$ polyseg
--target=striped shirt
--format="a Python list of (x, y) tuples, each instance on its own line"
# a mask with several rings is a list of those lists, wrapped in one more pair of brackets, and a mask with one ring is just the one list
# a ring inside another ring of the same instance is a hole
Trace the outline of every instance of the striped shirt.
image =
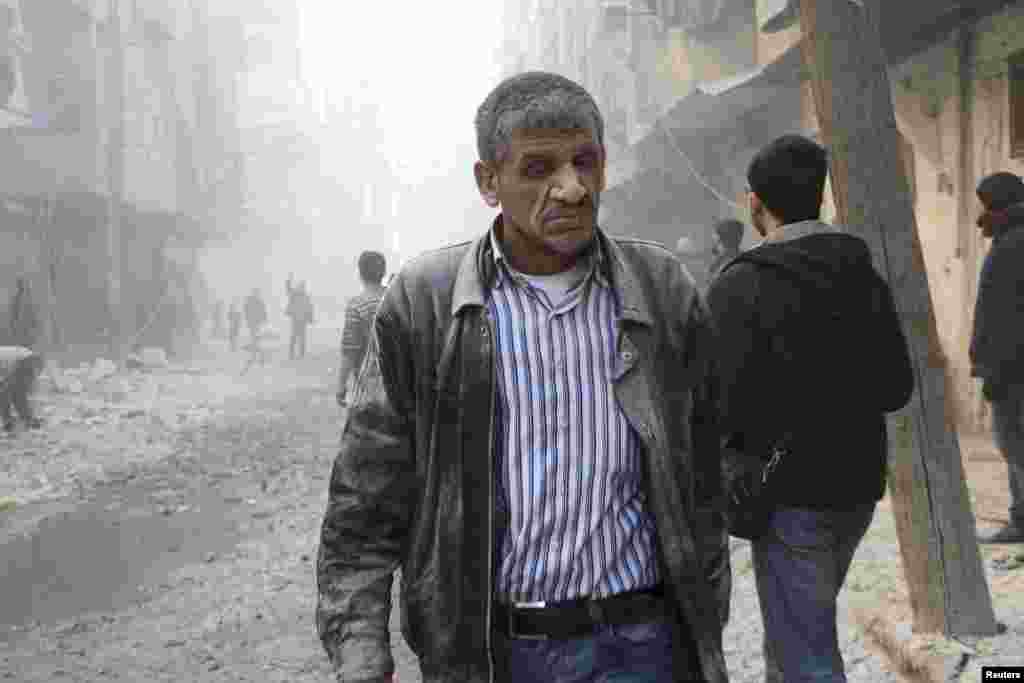
[(344, 327), (342, 332), (341, 349), (342, 355), (355, 359), (355, 367), (359, 367), (365, 355), (371, 334), (371, 329), (377, 309), (384, 294), (384, 289), (379, 292), (363, 292), (351, 298), (346, 306)]
[(616, 402), (611, 379), (617, 344), (617, 299), (595, 264), (604, 256), (597, 254), (579, 283), (557, 302), (506, 265), (493, 230), (492, 245), (499, 272), (487, 304), (496, 329), (497, 440), (500, 507), (506, 508), (508, 524), (499, 554), (497, 589), (502, 598), (511, 601), (557, 601), (586, 596), (598, 597), (653, 586), (659, 581), (652, 518), (647, 514), (642, 484), (640, 441)]

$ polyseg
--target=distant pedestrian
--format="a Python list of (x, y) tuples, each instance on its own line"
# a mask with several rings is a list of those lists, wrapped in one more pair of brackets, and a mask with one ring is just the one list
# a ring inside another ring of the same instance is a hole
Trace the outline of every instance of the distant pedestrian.
[(236, 351), (238, 347), (238, 340), (241, 329), (242, 321), (242, 313), (239, 307), (237, 300), (231, 302), (231, 304), (228, 312), (229, 340), (231, 350)]
[(35, 415), (31, 400), (37, 379), (43, 368), (43, 358), (38, 349), (41, 335), (41, 317), (33, 296), (29, 279), (19, 276), (7, 313), (6, 346), (0, 347), (4, 350), (0, 364), (0, 417), (5, 432), (12, 432), (15, 428), (12, 407), (26, 426), (33, 429), (41, 427), (41, 422)]
[(742, 241), (745, 228), (743, 223), (735, 219), (725, 219), (715, 223), (712, 233), (712, 254), (714, 258), (709, 267), (709, 283), (714, 281), (725, 265), (741, 254), (740, 246)]
[(28, 429), (39, 429), (43, 423), (35, 415), (31, 400), (31, 396), (34, 386), (43, 366), (43, 357), (25, 346), (0, 346), (0, 418), (4, 432), (11, 435), (16, 429), (15, 412)]
[(708, 279), (708, 268), (710, 260), (710, 255), (706, 249), (702, 249), (700, 245), (693, 237), (683, 236), (676, 242), (675, 253), (693, 279), (699, 290), (703, 291), (706, 287)]
[(221, 339), (225, 337), (224, 316), (224, 304), (222, 300), (216, 300), (213, 305), (211, 315), (211, 336), (215, 339)]
[(358, 372), (365, 356), (372, 329), (373, 319), (385, 291), (382, 283), (387, 267), (384, 255), (375, 251), (365, 251), (360, 254), (358, 261), (358, 273), (362, 288), (361, 293), (351, 298), (346, 307), (341, 343), (341, 353), (337, 399), (338, 405), (345, 405), (348, 382), (349, 378)]
[(41, 332), (41, 319), (38, 307), (35, 302), (29, 280), (23, 276), (16, 279), (16, 288), (11, 300), (8, 311), (8, 340), (10, 344), (36, 350)]
[(250, 294), (246, 299), (244, 305), (244, 315), (252, 343), (258, 343), (258, 335), (261, 328), (268, 320), (267, 307), (258, 288), (254, 288)]
[(846, 680), (837, 638), (837, 599), (856, 549), (870, 525), (878, 500), (884, 496), (887, 458), (886, 413), (902, 408), (911, 398), (915, 375), (888, 283), (875, 271), (866, 241), (819, 221), (827, 168), (826, 149), (802, 136), (783, 136), (759, 152), (749, 166), (750, 204), (755, 228), (766, 242), (732, 259), (710, 287), (708, 299), (718, 331), (717, 360), (722, 390), (720, 418), (728, 463), (754, 461), (727, 483), (730, 499), (749, 500), (768, 471), (763, 532), (740, 532), (752, 537), (755, 578), (764, 624), (766, 682), (826, 681), (836, 683)]
[(291, 325), (289, 347), (289, 359), (300, 359), (305, 356), (307, 345), (307, 330), (309, 325), (313, 323), (314, 315), (312, 302), (304, 281), (293, 286), (293, 276), (289, 275), (286, 285), (286, 291), (288, 298), (288, 303), (285, 311), (287, 316), (291, 319)]
[(971, 373), (983, 380), (983, 395), (991, 403), (995, 441), (1008, 465), (1008, 480), (1011, 499), (1007, 524), (992, 534), (979, 535), (979, 539), (986, 543), (1024, 543), (1024, 181), (1014, 174), (1002, 172), (990, 175), (981, 181), (975, 192), (986, 210), (976, 221), (985, 236), (994, 240), (982, 266), (975, 309), (973, 334), (970, 346)]

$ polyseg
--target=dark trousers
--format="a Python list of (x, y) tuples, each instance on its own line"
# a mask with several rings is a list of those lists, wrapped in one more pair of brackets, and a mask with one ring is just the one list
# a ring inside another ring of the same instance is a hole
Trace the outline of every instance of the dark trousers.
[(674, 659), (674, 642), (678, 636), (678, 629), (674, 624), (666, 622), (602, 626), (594, 635), (564, 640), (545, 640), (511, 639), (495, 632), (494, 645), (497, 683), (674, 683), (678, 681), (702, 681), (700, 674), (680, 672), (681, 668), (698, 667), (695, 652), (682, 653), (689, 656), (690, 664)]
[(289, 359), (302, 358), (306, 355), (307, 339), (307, 324), (292, 323), (290, 340), (289, 345)]
[(32, 408), (30, 398), (43, 365), (42, 356), (35, 354), (19, 361), (9, 376), (0, 382), (0, 418), (5, 424), (13, 421), (12, 407), (19, 417), (27, 424), (31, 423), (35, 418)]
[(1010, 497), (1009, 521), (1024, 529), (1024, 386), (1014, 386), (1007, 393), (1006, 397), (992, 402), (993, 428), (995, 442), (1007, 462)]
[(767, 683), (846, 683), (844, 666), (838, 644), (837, 623), (837, 599), (856, 549), (870, 525), (876, 505), (872, 502), (849, 510), (818, 510), (799, 508), (779, 508), (773, 514), (769, 531), (752, 545), (757, 590), (764, 623), (764, 654)]

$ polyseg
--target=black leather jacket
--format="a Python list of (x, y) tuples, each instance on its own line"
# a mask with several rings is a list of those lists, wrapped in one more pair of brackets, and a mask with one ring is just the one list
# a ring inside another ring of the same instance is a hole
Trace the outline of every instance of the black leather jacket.
[[(318, 557), (317, 625), (321, 640), (342, 681), (380, 681), (393, 670), (388, 623), (393, 572), (402, 568), (402, 634), (419, 658), (425, 682), (492, 682), (491, 625), (495, 546), (494, 411), (496, 394), (493, 333), (486, 305), (486, 294), (496, 272), (487, 234), (480, 239), (427, 254), (407, 265), (390, 285), (376, 317), (374, 337), (356, 389), (332, 474)], [(727, 536), (723, 521), (717, 425), (711, 407), (715, 398), (709, 358), (713, 344), (708, 313), (692, 282), (670, 251), (652, 243), (607, 238), (599, 231), (607, 257), (603, 266), (620, 303), (619, 351), (615, 379), (616, 396), (644, 445), (648, 505), (657, 525), (662, 575), (680, 616), (695, 635), (707, 682), (727, 682), (721, 642), (731, 586)]]

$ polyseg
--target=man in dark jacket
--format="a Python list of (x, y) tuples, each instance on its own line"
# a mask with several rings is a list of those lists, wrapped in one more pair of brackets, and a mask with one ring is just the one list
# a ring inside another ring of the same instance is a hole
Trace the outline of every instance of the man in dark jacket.
[(318, 628), (324, 646), (342, 681), (385, 681), (393, 670), (388, 627), (392, 574), (401, 567), (403, 630), (428, 683), (607, 681), (727, 681), (721, 639), (728, 608), (730, 577), (720, 484), (719, 442), (710, 369), (712, 327), (701, 297), (675, 257), (656, 243), (609, 238), (595, 225), (605, 166), (602, 118), (591, 96), (581, 86), (558, 75), (530, 72), (505, 80), (484, 100), (476, 119), (480, 159), (474, 170), (485, 203), (502, 212), (480, 239), (426, 254), (403, 267), (386, 292), (376, 315), (369, 356), (361, 369), (331, 481), (318, 558)]
[(1024, 182), (1014, 174), (1003, 172), (987, 176), (977, 187), (977, 194), (986, 210), (977, 221), (985, 236), (994, 239), (984, 262), (980, 276), (970, 353), (974, 374), (983, 380), (983, 395), (991, 402), (995, 441), (1007, 462), (1011, 501), (1008, 524), (991, 534), (980, 535), (980, 541), (990, 543), (1024, 543)]
[[(913, 391), (913, 370), (890, 290), (873, 267), (869, 250), (863, 239), (839, 232), (819, 219), (827, 168), (826, 150), (807, 138), (785, 135), (759, 152), (747, 169), (753, 225), (766, 241), (736, 258), (710, 287), (709, 304), (718, 328), (722, 399), (721, 426), (728, 445), (726, 459), (731, 460), (731, 448), (774, 462), (766, 490), (773, 505), (764, 534), (753, 542), (754, 567), (765, 629), (766, 680), (771, 681), (846, 681), (836, 633), (836, 600), (856, 548), (870, 524), (876, 503), (884, 495), (887, 452), (884, 413), (904, 407)], [(782, 459), (769, 458), (778, 446)]]

